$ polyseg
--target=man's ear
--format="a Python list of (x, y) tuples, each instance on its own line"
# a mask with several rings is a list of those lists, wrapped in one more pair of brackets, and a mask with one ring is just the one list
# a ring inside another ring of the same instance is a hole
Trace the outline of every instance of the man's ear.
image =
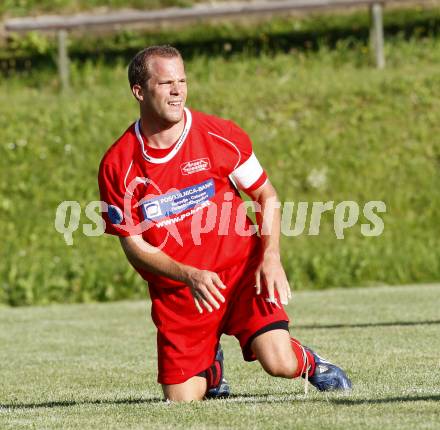
[(138, 84), (134, 84), (132, 88), (132, 92), (135, 98), (140, 102), (142, 102), (144, 99), (144, 91), (142, 87)]

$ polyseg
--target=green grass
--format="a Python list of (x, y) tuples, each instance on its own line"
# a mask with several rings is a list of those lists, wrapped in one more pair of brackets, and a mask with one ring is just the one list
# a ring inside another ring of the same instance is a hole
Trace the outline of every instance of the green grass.
[(50, 428), (76, 429), (91, 428), (167, 428), (171, 429), (204, 428), (265, 429), (269, 428), (370, 429), (438, 429), (438, 408), (440, 397), (438, 319), (439, 285), (344, 290), (338, 289), (319, 292), (297, 292), (288, 308), (292, 321), (291, 332), (304, 342), (343, 366), (353, 380), (354, 390), (351, 395), (317, 393), (312, 387), (305, 399), (302, 381), (274, 379), (264, 373), (257, 363), (243, 362), (238, 344), (232, 337), (222, 337), (226, 360), (226, 374), (231, 383), (233, 394), (232, 399), (194, 404), (168, 405), (161, 401), (161, 389), (156, 383), (155, 330), (149, 316), (149, 302), (120, 302), (109, 304), (61, 305), (26, 308), (2, 308), (0, 314), (0, 355), (2, 382), (0, 386), (0, 425), (1, 429)]

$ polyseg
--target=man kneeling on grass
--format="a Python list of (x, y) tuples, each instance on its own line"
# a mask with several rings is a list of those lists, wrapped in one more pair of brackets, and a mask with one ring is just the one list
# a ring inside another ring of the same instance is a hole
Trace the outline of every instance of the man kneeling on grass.
[[(276, 193), (253, 151), (249, 136), (233, 122), (186, 108), (187, 82), (181, 54), (171, 46), (154, 46), (142, 50), (131, 61), (128, 72), (130, 87), (140, 107), (140, 116), (107, 151), (100, 165), (99, 182), (107, 233), (117, 235), (129, 261), (148, 283), (152, 304), (152, 318), (157, 328), (158, 364), (158, 380), (162, 385), (165, 397), (173, 401), (186, 401), (229, 395), (229, 387), (223, 375), (223, 354), (219, 343), (222, 333), (235, 336), (239, 340), (245, 361), (258, 360), (266, 372), (273, 376), (287, 378), (306, 377), (319, 391), (351, 389), (351, 382), (343, 371), (291, 337), (288, 330), (289, 319), (283, 307), (292, 295), (281, 263), (279, 250), (280, 218)], [(246, 213), (246, 207), (237, 190), (247, 193), (259, 209), (257, 216), (259, 236)]]

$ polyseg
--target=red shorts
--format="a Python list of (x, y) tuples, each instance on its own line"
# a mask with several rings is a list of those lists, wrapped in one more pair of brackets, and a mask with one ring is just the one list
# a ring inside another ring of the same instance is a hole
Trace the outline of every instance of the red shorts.
[(158, 358), (158, 382), (162, 384), (176, 384), (181, 383), (210, 367), (214, 360), (221, 334), (233, 335), (239, 340), (245, 361), (254, 361), (255, 357), (250, 347), (250, 342), (255, 334), (267, 325), (280, 321), (288, 322), (289, 318), (284, 310), (276, 292), (277, 304), (267, 302), (267, 293), (264, 289), (260, 295), (256, 295), (255, 284), (255, 271), (259, 262), (258, 254), (218, 274), (228, 289), (221, 291), (227, 301), (220, 304), (220, 309), (211, 313), (206, 310), (201, 314), (196, 309), (189, 287), (162, 289), (158, 295), (159, 288), (150, 288), (152, 303), (152, 318), (158, 330), (157, 338)]

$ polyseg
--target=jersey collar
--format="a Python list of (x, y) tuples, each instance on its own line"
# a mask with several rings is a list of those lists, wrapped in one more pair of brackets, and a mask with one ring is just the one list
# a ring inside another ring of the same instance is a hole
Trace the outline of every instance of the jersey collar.
[(184, 111), (186, 116), (186, 120), (183, 132), (176, 143), (173, 149), (165, 156), (161, 158), (156, 158), (151, 156), (147, 153), (140, 129), (140, 119), (137, 120), (135, 124), (135, 130), (136, 136), (141, 146), (142, 154), (145, 159), (149, 162), (156, 164), (166, 163), (173, 158), (180, 149), (184, 142), (190, 130), (192, 121), (192, 116), (190, 110), (184, 107)]

